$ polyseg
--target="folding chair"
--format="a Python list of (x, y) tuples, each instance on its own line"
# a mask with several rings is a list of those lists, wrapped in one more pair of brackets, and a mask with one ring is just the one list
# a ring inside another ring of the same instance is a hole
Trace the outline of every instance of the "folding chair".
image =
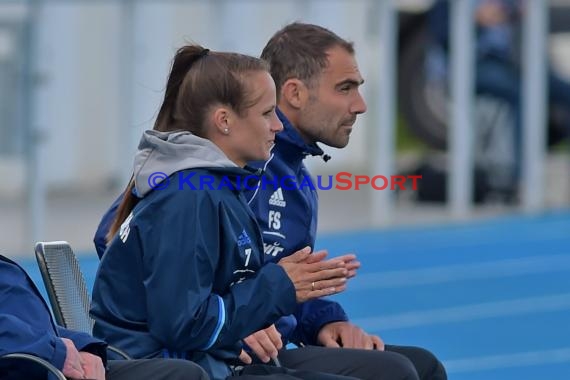
[[(91, 334), (94, 321), (89, 315), (90, 299), (85, 280), (76, 257), (69, 243), (64, 241), (55, 241), (53, 242), (37, 242), (35, 248), (35, 254), (42, 277), (57, 324), (69, 329)], [(131, 359), (125, 352), (115, 347), (109, 346), (108, 350), (117, 354), (124, 359)]]

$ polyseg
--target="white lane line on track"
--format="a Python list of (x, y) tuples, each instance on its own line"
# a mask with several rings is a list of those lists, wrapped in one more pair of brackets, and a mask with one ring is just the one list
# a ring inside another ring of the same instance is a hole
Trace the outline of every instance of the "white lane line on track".
[(570, 271), (570, 254), (560, 254), (558, 255), (546, 255), (479, 263), (440, 266), (427, 268), (396, 271), (359, 274), (349, 282), (349, 291), (357, 290), (391, 288), (443, 283), (466, 280), (510, 277), (523, 275)]
[(478, 371), (495, 369), (531, 366), (562, 363), (570, 362), (570, 347), (558, 349), (526, 352), (509, 354), (474, 357), (444, 361), (444, 365), (448, 373), (474, 372)]
[(504, 301), (473, 304), (444, 308), (407, 312), (378, 317), (358, 318), (351, 321), (367, 331), (382, 331), (428, 325), (493, 318), (517, 315), (521, 315), (566, 310), (570, 310), (570, 293), (563, 294), (524, 298)]

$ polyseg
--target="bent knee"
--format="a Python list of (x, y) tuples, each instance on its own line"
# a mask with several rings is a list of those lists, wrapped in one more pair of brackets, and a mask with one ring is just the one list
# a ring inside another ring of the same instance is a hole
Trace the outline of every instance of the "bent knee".
[(401, 350), (395, 351), (408, 358), (413, 362), (419, 378), (423, 379), (438, 380), (447, 380), (447, 375), (444, 367), (440, 360), (430, 351), (421, 347), (400, 347)]
[(392, 378), (406, 380), (419, 380), (420, 378), (414, 365), (411, 360), (404, 356), (399, 354), (393, 353), (394, 357), (392, 360), (391, 365), (393, 368), (390, 372), (392, 375), (389, 377)]
[(171, 359), (168, 361), (168, 365), (165, 371), (168, 373), (168, 379), (185, 380), (209, 380), (209, 377), (205, 370), (197, 364), (193, 362), (186, 360), (181, 360)]
[(362, 378), (380, 380), (388, 379), (407, 380), (419, 380), (420, 378), (412, 361), (404, 355), (395, 352), (381, 351), (367, 351), (366, 361), (360, 362), (360, 370), (367, 372), (365, 373), (351, 374)]

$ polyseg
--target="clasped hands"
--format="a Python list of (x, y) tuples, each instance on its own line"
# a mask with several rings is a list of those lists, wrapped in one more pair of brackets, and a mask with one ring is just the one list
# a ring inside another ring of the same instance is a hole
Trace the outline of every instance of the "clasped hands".
[[(360, 264), (353, 253), (326, 260), (324, 260), (327, 255), (327, 251), (319, 251), (311, 254), (310, 248), (307, 247), (277, 262), (284, 268), (295, 287), (298, 302), (303, 302), (308, 300), (341, 292), (346, 289), (346, 281), (355, 276)], [(325, 324), (319, 332), (317, 338), (317, 343), (325, 347), (369, 349), (384, 350), (384, 342), (377, 336), (368, 334), (357, 326), (347, 321), (340, 321)], [(267, 328), (256, 332), (245, 338), (244, 341), (255, 355), (266, 364), (270, 359), (277, 357), (279, 351), (283, 346), (281, 335), (273, 324)], [(238, 358), (249, 365), (252, 361), (251, 355), (243, 350)]]
[(354, 254), (348, 254), (330, 259), (326, 261), (327, 252), (323, 250), (312, 253), (310, 247), (306, 247), (291, 255), (280, 260), (277, 265), (282, 266), (295, 287), (297, 302), (301, 303), (309, 300), (342, 292), (346, 289), (346, 283), (348, 279), (356, 275), (356, 271), (360, 266)]

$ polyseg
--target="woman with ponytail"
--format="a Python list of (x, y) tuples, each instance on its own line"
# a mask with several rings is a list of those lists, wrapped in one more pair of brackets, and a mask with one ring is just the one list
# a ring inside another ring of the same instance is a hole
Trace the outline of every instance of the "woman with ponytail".
[[(347, 271), (343, 259), (324, 260), (325, 253), (303, 249), (277, 263), (264, 264), (263, 242), (257, 223), (241, 192), (251, 178), (259, 178), (260, 174), (245, 167), (247, 161), (268, 159), (276, 133), (283, 129), (275, 113), (276, 101), (275, 85), (265, 62), (259, 59), (234, 53), (214, 52), (196, 45), (181, 47), (175, 55), (164, 98), (154, 128), (143, 133), (134, 162), (134, 172), (109, 233), (109, 245), (103, 257), (95, 280), (91, 313), (95, 320), (94, 333), (136, 358), (170, 357), (191, 360), (202, 366), (214, 380), (253, 373), (260, 367), (248, 366), (238, 372), (234, 366), (250, 361), (242, 351), (242, 339), (259, 330), (270, 327), (279, 317), (293, 313), (298, 303), (345, 290)], [(301, 378), (321, 379), (338, 378), (330, 375), (296, 373)], [(291, 376), (292, 372), (282, 368), (264, 367), (262, 371), (289, 373), (270, 377)]]

